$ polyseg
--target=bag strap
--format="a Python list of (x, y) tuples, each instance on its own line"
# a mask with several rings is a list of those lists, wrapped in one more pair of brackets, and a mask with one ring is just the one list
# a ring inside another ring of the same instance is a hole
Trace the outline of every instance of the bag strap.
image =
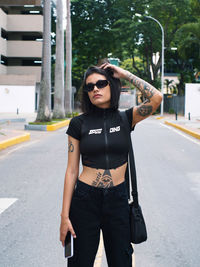
[[(121, 112), (120, 113), (120, 114), (125, 125), (126, 130), (128, 134), (129, 144), (129, 160), (128, 165), (130, 165), (131, 182), (132, 188), (132, 193), (131, 193), (133, 197), (133, 203), (135, 207), (138, 207), (139, 205), (138, 199), (137, 184), (136, 170), (135, 163), (134, 155), (133, 150), (131, 136), (130, 127), (127, 116), (125, 111)], [(129, 197), (130, 195), (130, 188), (129, 190)], [(127, 165), (127, 169), (128, 171), (128, 167)], [(129, 181), (128, 182), (129, 184)]]

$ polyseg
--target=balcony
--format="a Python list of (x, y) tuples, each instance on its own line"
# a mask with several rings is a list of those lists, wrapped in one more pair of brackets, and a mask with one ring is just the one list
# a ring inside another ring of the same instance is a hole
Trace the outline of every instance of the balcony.
[(23, 58), (27, 57), (40, 58), (42, 57), (42, 42), (34, 41), (7, 41), (7, 57), (16, 57)]
[(8, 15), (7, 22), (7, 31), (16, 32), (43, 32), (43, 16), (41, 15)]

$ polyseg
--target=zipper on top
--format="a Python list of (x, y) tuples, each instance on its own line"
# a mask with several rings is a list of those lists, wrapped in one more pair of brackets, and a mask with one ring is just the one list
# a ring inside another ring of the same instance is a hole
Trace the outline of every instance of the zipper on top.
[(105, 144), (105, 150), (106, 164), (106, 169), (109, 169), (109, 160), (107, 150), (108, 144), (108, 140), (106, 128), (106, 118), (105, 109), (104, 111), (104, 130)]

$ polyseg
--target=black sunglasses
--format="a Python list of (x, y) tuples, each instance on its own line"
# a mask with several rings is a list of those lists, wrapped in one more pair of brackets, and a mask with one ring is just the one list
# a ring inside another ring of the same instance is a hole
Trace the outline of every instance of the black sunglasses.
[(107, 86), (109, 83), (107, 80), (98, 80), (95, 84), (91, 83), (86, 84), (84, 88), (85, 91), (89, 92), (93, 91), (95, 86), (99, 89), (101, 89)]

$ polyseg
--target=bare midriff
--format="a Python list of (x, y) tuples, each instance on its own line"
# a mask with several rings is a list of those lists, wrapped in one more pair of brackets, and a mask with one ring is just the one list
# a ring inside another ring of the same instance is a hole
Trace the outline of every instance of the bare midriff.
[(125, 174), (127, 163), (126, 163), (115, 169), (99, 169), (88, 167), (83, 165), (83, 170), (79, 176), (79, 180), (83, 181), (83, 182), (96, 187), (100, 187), (105, 188), (115, 186), (121, 183), (125, 180)]

